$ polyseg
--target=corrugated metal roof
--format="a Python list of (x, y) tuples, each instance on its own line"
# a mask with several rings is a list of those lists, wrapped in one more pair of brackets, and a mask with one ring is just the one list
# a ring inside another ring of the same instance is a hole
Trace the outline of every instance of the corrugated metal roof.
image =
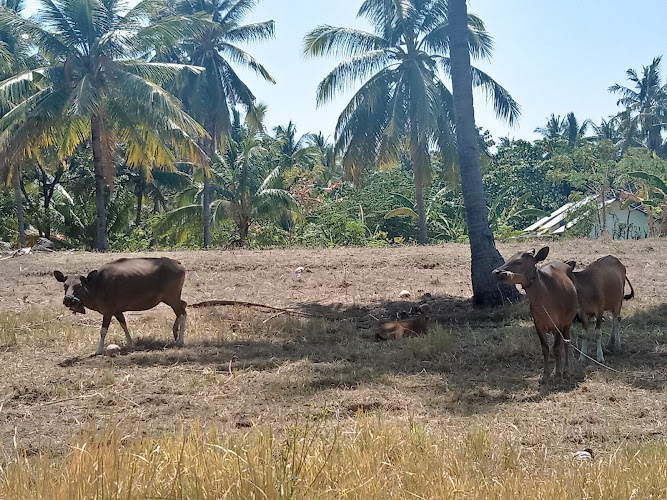
[[(579, 218), (564, 223), (568, 213), (581, 207), (594, 200), (598, 196), (590, 195), (577, 202), (569, 202), (559, 208), (548, 216), (544, 217), (523, 230), (525, 232), (533, 232), (539, 234), (545, 234), (549, 233), (556, 234), (563, 234), (563, 232), (576, 224)], [(605, 206), (616, 201), (615, 198), (609, 198), (605, 200)], [(602, 203), (598, 203), (599, 208), (601, 208)]]

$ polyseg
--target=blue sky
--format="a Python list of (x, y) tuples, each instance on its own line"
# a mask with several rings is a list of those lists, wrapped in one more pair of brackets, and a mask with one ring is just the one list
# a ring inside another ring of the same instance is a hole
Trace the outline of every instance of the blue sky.
[[(482, 95), (476, 95), (476, 117), (478, 125), (490, 130), (494, 137), (536, 138), (533, 129), (544, 124), (550, 113), (564, 115), (572, 110), (580, 120), (591, 117), (595, 122), (616, 112), (616, 97), (606, 91), (614, 82), (625, 83), (625, 70), (649, 64), (654, 56), (667, 54), (667, 0), (629, 0), (471, 0), (469, 10), (481, 16), (496, 41), (493, 60), (475, 63), (509, 90), (523, 108), (518, 126), (510, 128), (496, 118)], [(241, 72), (261, 103), (268, 104), (267, 126), (286, 124), (291, 118), (300, 133), (321, 131), (332, 136), (337, 117), (351, 95), (346, 95), (318, 109), (315, 102), (315, 90), (318, 83), (336, 65), (336, 60), (323, 58), (314, 59), (302, 57), (302, 39), (305, 33), (320, 24), (367, 28), (364, 22), (356, 19), (356, 13), (362, 0), (263, 0), (245, 21), (254, 22), (272, 19), (276, 22), (276, 39), (251, 46), (247, 49), (269, 69), (278, 84), (270, 86), (249, 73)], [(667, 75), (667, 58), (663, 65), (663, 75)]]
[[(616, 98), (606, 90), (614, 82), (625, 83), (625, 70), (649, 64), (654, 56), (667, 54), (667, 0), (643, 0), (636, 2), (625, 0), (470, 0), (469, 10), (481, 16), (496, 41), (492, 61), (477, 64), (509, 90), (523, 108), (519, 125), (511, 129), (496, 118), (482, 95), (476, 95), (477, 124), (489, 129), (495, 137), (535, 138), (534, 128), (544, 124), (550, 112), (563, 115), (573, 110), (581, 121), (587, 117), (596, 121), (616, 112)], [(355, 27), (367, 27), (355, 17), (362, 0), (263, 0), (247, 21), (274, 19), (276, 23), (276, 37), (273, 41), (252, 46), (251, 53), (265, 64), (277, 81), (276, 85), (265, 85), (249, 75), (248, 79), (259, 100), (269, 105), (268, 124), (272, 126), (294, 120), (300, 133), (322, 131), (327, 135), (332, 134), (338, 115), (351, 95), (345, 96), (318, 109), (315, 104), (315, 89), (320, 80), (334, 67), (336, 60), (304, 58), (301, 54), (303, 34), (320, 24)], [(667, 75), (667, 58), (663, 65), (663, 75)]]

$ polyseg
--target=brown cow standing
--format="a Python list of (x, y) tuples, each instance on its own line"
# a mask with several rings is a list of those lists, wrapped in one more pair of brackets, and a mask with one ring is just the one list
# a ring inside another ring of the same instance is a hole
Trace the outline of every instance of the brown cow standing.
[[(544, 359), (544, 368), (543, 381), (549, 374), (549, 348), (546, 337), (548, 332), (554, 332), (554, 356), (556, 361), (555, 374), (562, 377), (562, 360), (563, 340), (569, 341), (571, 325), (577, 313), (578, 307), (576, 287), (573, 285), (571, 268), (563, 262), (552, 262), (538, 269), (537, 264), (548, 256), (549, 247), (545, 247), (535, 254), (534, 248), (527, 252), (519, 252), (514, 255), (502, 266), (492, 271), (495, 278), (508, 284), (520, 284), (525, 291), (530, 303), (530, 310), (541, 345)], [(569, 372), (569, 349), (565, 349), (565, 374)]]
[[(596, 320), (595, 330), (597, 345), (596, 357), (598, 362), (604, 362), (604, 356), (601, 341), (602, 334), (601, 329), (604, 311), (611, 311), (613, 316), (612, 325), (612, 330), (608, 346), (612, 350), (621, 346), (620, 335), (620, 315), (623, 299), (629, 300), (634, 297), (634, 290), (626, 275), (626, 268), (616, 257), (609, 255), (599, 259), (587, 266), (584, 270), (574, 271), (576, 263), (572, 260), (567, 263), (572, 269), (579, 302), (579, 316), (584, 330), (579, 361), (584, 361), (587, 350), (588, 325), (590, 317), (595, 316)], [(626, 280), (630, 287), (631, 293), (624, 296), (624, 288)]]
[(87, 307), (103, 314), (100, 343), (95, 354), (100, 355), (104, 350), (104, 340), (112, 318), (116, 317), (124, 330), (127, 342), (131, 345), (132, 341), (123, 312), (148, 310), (163, 302), (171, 307), (177, 316), (173, 326), (173, 334), (178, 346), (183, 346), (187, 303), (180, 298), (185, 278), (185, 268), (178, 262), (168, 258), (123, 258), (103, 265), (99, 270), (92, 271), (86, 276), (66, 276), (59, 271), (54, 271), (55, 278), (60, 282), (64, 283), (65, 293), (63, 304), (74, 312), (85, 313)]

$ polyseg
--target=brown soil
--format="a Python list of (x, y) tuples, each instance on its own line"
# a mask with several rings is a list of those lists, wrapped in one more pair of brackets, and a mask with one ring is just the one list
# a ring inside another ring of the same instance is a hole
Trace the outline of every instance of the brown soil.
[[(29, 255), (0, 262), (0, 448), (8, 454), (16, 447), (29, 453), (51, 449), (63, 452), (77, 430), (119, 425), (128, 435), (174, 433), (195, 423), (229, 432), (245, 432), (253, 425), (269, 425), (278, 431), (294, 423), (313, 422), (326, 427), (351, 425), (357, 412), (375, 412), (388, 421), (413, 421), (438, 432), (458, 434), (477, 427), (525, 448), (548, 453), (591, 447), (598, 452), (611, 452), (623, 443), (665, 437), (667, 417), (667, 306), (662, 302), (667, 286), (667, 240), (647, 240), (636, 242), (567, 241), (551, 243), (551, 258), (588, 263), (610, 252), (621, 259), (635, 288), (636, 298), (624, 304), (623, 353), (606, 355), (609, 368), (576, 362), (568, 381), (540, 387), (541, 353), (525, 303), (494, 310), (472, 310), (468, 246), (454, 244), (423, 248), (244, 251), (159, 253), (181, 260), (188, 271), (183, 298), (190, 304), (211, 299), (231, 299), (297, 309), (312, 316), (303, 317), (246, 307), (190, 308), (184, 348), (172, 346), (173, 311), (163, 305), (147, 312), (126, 314), (137, 345), (125, 347), (123, 332), (114, 320), (106, 340), (124, 346), (118, 358), (93, 357), (102, 317), (94, 311), (73, 317), (62, 305), (62, 287), (52, 276), (52, 270), (83, 274), (121, 254), (62, 253)], [(374, 337), (378, 323), (418, 303), (424, 293), (432, 294), (432, 314), (439, 327), (427, 337), (380, 343)], [(505, 257), (529, 244), (499, 245)], [(397, 298), (403, 288), (413, 292), (409, 300)], [(306, 268), (299, 279), (294, 270), (300, 265)], [(609, 321), (602, 328), (609, 335)]]

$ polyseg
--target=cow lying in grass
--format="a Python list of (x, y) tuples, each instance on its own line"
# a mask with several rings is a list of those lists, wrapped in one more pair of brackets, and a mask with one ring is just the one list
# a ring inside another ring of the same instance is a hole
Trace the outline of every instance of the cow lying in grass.
[[(602, 334), (601, 329), (604, 311), (611, 311), (613, 316), (612, 325), (612, 330), (608, 346), (610, 350), (621, 347), (620, 332), (620, 315), (623, 299), (629, 300), (634, 297), (634, 290), (626, 275), (626, 268), (617, 258), (609, 255), (596, 260), (581, 271), (573, 271), (576, 265), (574, 261), (567, 262), (573, 272), (574, 282), (577, 290), (579, 306), (579, 311), (578, 315), (584, 329), (579, 361), (584, 361), (587, 351), (588, 329), (589, 319), (594, 316), (596, 320), (595, 332), (597, 345), (596, 356), (598, 362), (604, 362), (604, 357), (601, 339)], [(625, 281), (630, 287), (630, 294), (624, 295)]]
[(426, 333), (429, 324), (430, 308), (428, 304), (424, 303), (419, 306), (419, 313), (416, 317), (386, 323), (380, 326), (377, 336), (378, 340), (400, 339), (404, 337), (411, 337)]
[[(549, 365), (549, 347), (547, 341), (547, 333), (552, 332), (554, 336), (555, 373), (559, 376), (563, 375), (562, 362), (563, 340), (569, 341), (571, 325), (578, 311), (577, 293), (573, 282), (571, 269), (567, 264), (560, 262), (552, 262), (538, 269), (537, 263), (543, 261), (548, 255), (549, 247), (544, 247), (536, 254), (534, 249), (524, 252), (519, 252), (514, 255), (502, 266), (493, 271), (494, 278), (508, 284), (520, 284), (525, 291), (530, 303), (530, 310), (541, 345), (544, 359), (543, 381), (550, 374)], [(565, 349), (565, 373), (569, 372), (569, 349)]]
[(173, 327), (173, 334), (178, 346), (182, 346), (186, 319), (186, 302), (180, 299), (185, 277), (185, 268), (178, 262), (168, 258), (124, 258), (106, 264), (84, 276), (72, 275), (66, 276), (60, 271), (54, 271), (55, 278), (64, 285), (65, 295), (62, 303), (76, 313), (85, 313), (87, 308), (100, 312), (103, 316), (100, 341), (95, 354), (100, 355), (104, 350), (104, 342), (112, 317), (116, 317), (124, 330), (127, 343), (133, 342), (123, 313), (127, 311), (141, 311), (150, 309), (161, 303), (169, 305), (174, 311), (176, 318)]

